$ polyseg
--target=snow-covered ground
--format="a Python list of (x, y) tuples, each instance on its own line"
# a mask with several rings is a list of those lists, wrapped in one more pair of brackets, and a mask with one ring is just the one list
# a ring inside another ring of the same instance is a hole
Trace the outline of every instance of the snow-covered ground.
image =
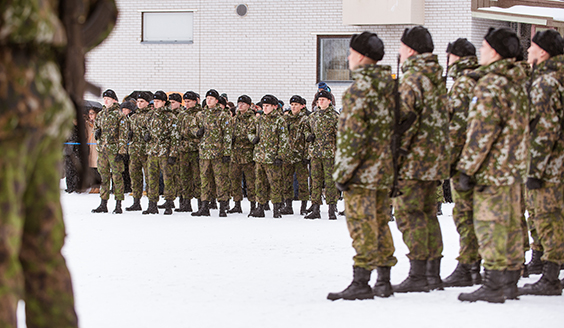
[[(64, 252), (73, 278), (79, 323), (82, 328), (115, 328), (214, 327), (383, 327), (562, 327), (564, 323), (564, 296), (550, 297), (524, 296), (518, 301), (508, 301), (504, 304), (464, 303), (457, 300), (458, 293), (472, 291), (477, 287), (455, 288), (427, 293), (397, 294), (391, 298), (360, 301), (328, 301), (326, 293), (343, 290), (351, 281), (353, 251), (344, 216), (335, 221), (327, 221), (327, 206), (322, 206), (322, 219), (310, 221), (296, 215), (273, 219), (270, 211), (263, 219), (247, 218), (249, 203), (243, 200), (244, 213), (219, 219), (217, 210), (212, 210), (212, 217), (193, 217), (188, 213), (175, 213), (171, 216), (157, 215), (143, 215), (139, 212), (125, 212), (121, 215), (89, 213), (99, 204), (99, 195), (68, 193), (61, 192), (68, 235)], [(444, 204), (444, 215), (439, 217), (445, 245), (441, 276), (445, 277), (455, 268), (458, 249), (458, 238), (452, 219), (452, 204)], [(394, 222), (390, 222), (399, 262), (392, 270), (392, 283), (399, 283), (408, 275), (409, 263), (405, 255), (408, 251)], [(540, 276), (520, 280), (519, 285), (536, 281)], [(126, 196), (125, 207), (132, 204), (132, 196)], [(108, 204), (111, 213), (115, 203), (113, 199)], [(142, 207), (147, 208), (147, 198), (142, 198)], [(298, 202), (294, 202), (295, 213), (299, 208)], [(374, 272), (371, 284), (376, 280)]]

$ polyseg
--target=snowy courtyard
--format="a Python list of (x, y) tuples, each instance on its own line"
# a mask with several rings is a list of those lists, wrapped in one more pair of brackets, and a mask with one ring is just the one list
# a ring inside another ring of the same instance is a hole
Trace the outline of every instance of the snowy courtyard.
[[(473, 327), (562, 327), (564, 323), (564, 297), (521, 296), (519, 301), (508, 301), (504, 304), (464, 303), (457, 300), (458, 293), (472, 291), (477, 287), (454, 288), (426, 293), (395, 294), (392, 298), (361, 301), (328, 301), (326, 293), (342, 291), (352, 280), (352, 257), (354, 253), (343, 216), (332, 222), (327, 219), (327, 205), (322, 205), (322, 220), (305, 220), (298, 214), (272, 220), (272, 211), (266, 212), (266, 218), (247, 218), (249, 203), (242, 201), (244, 213), (219, 219), (217, 210), (212, 210), (212, 217), (193, 217), (188, 213), (175, 213), (171, 216), (157, 215), (143, 215), (139, 212), (125, 212), (121, 215), (89, 213), (99, 204), (99, 194), (68, 194), (61, 192), (68, 237), (63, 251), (73, 278), (79, 323), (82, 328), (249, 327)], [(441, 275), (445, 278), (455, 268), (458, 249), (458, 237), (452, 219), (452, 204), (444, 204), (443, 215), (439, 217), (445, 245), (443, 255)], [(395, 223), (390, 222), (399, 262), (392, 270), (392, 283), (397, 284), (406, 278), (409, 267), (407, 252)], [(519, 281), (519, 286), (539, 279), (539, 274)], [(116, 202), (112, 198), (107, 205), (111, 212)], [(132, 196), (126, 196), (125, 207), (132, 204)], [(294, 211), (299, 213), (299, 203), (294, 201)], [(23, 328), (23, 315), (20, 307), (19, 320)], [(147, 208), (147, 198), (142, 198), (142, 207)], [(372, 286), (377, 276), (374, 271), (371, 282)], [(341, 211), (344, 205), (340, 200), (338, 207)]]

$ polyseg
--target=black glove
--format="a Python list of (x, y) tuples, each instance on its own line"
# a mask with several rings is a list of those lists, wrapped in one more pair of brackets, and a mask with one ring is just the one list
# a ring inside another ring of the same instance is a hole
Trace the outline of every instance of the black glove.
[(205, 129), (206, 128), (202, 127), (196, 132), (196, 135), (199, 139), (200, 138), (204, 135), (205, 131)]
[(117, 154), (115, 157), (115, 162), (120, 162), (124, 161), (124, 156), (121, 154)]
[(97, 129), (95, 132), (94, 136), (96, 140), (99, 140), (101, 136), (102, 131), (101, 129)]
[(257, 144), (260, 142), (260, 138), (261, 137), (257, 136), (252, 140), (252, 143), (256, 145)]
[(152, 139), (152, 138), (149, 132), (148, 132), (144, 135), (144, 139), (146, 142), (150, 142)]
[(170, 165), (174, 165), (176, 162), (176, 157), (168, 157), (167, 163)]
[(529, 178), (531, 177), (527, 178), (526, 185), (527, 189), (532, 190), (540, 189), (541, 188), (543, 183), (542, 180), (535, 178)]
[(283, 162), (282, 160), (283, 159), (277, 158), (275, 159), (273, 164), (276, 166), (282, 166)]
[(466, 174), (462, 172), (461, 171), (459, 185), (459, 189), (462, 191), (466, 191), (470, 190), (475, 186), (475, 182), (471, 180), (473, 179), (472, 178)]
[(131, 141), (133, 140), (133, 132), (131, 131), (129, 131), (128, 136), (128, 140)]
[(223, 156), (222, 158), (222, 162), (225, 163), (230, 163), (231, 157), (229, 156)]
[(302, 162), (305, 166), (306, 165), (310, 164), (310, 159), (304, 158), (303, 160), (302, 158)]
[(336, 182), (335, 185), (336, 183), (336, 188), (340, 191), (345, 192), (343, 191), (348, 191), (350, 189), (347, 183), (344, 183), (344, 184)]
[(315, 141), (315, 136), (314, 134), (310, 134), (306, 139), (306, 142), (310, 142), (310, 143)]

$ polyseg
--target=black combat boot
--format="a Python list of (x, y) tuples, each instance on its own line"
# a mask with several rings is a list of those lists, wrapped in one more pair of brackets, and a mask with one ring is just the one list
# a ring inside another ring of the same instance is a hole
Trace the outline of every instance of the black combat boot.
[(564, 277), (561, 281), (561, 285), (564, 290)]
[[(161, 209), (165, 209), (167, 208), (167, 204), (168, 202), (169, 201), (165, 200), (165, 204), (164, 202), (163, 204), (156, 206)], [(172, 202), (172, 208), (175, 209), (175, 206), (174, 201), (170, 201)]]
[(473, 302), (480, 301), (485, 301), (491, 303), (505, 303), (505, 298), (503, 292), (504, 276), (504, 272), (497, 270), (485, 270), (485, 276), (481, 287), (475, 291), (471, 293), (463, 293), (459, 294), (458, 299), (461, 301)]
[(558, 279), (560, 270), (560, 266), (556, 263), (548, 261), (546, 261), (543, 270), (543, 274), (540, 279), (536, 282), (532, 284), (526, 284), (521, 288), (518, 289), (520, 295), (562, 295), (562, 288), (561, 283)]
[(231, 214), (234, 213), (242, 213), (241, 205), (241, 201), (235, 201), (235, 203), (234, 207), (228, 210), (227, 213)]
[(441, 202), (437, 202), (437, 216), (439, 215), (443, 215), (442, 208), (442, 204)]
[(442, 280), (440, 276), (440, 268), (441, 258), (433, 260), (428, 260), (426, 268), (426, 274), (429, 290), (444, 290)]
[(329, 220), (335, 220), (337, 219), (336, 214), (337, 211), (336, 204), (329, 204), (328, 214), (329, 216)]
[(475, 285), (479, 285), (482, 284), (482, 276), (480, 272), (481, 270), (481, 260), (479, 260), (471, 264), (471, 268), (470, 271), (472, 279), (472, 283)]
[(198, 210), (200, 210), (202, 207), (202, 202), (200, 198), (198, 198), (197, 201)]
[(250, 201), (250, 213), (256, 209), (256, 202), (254, 201)]
[(173, 211), (178, 212), (185, 212), (185, 201), (183, 197), (181, 196), (180, 195), (179, 202), (179, 208), (177, 208)]
[(209, 209), (218, 209), (218, 205), (217, 204), (216, 199), (212, 199), (209, 203)]
[(158, 214), (158, 210), (157, 203), (156, 201), (149, 201), (149, 205), (147, 209), (141, 213), (145, 215), (150, 214)]
[(174, 202), (173, 200), (166, 200), (165, 205), (165, 210), (164, 215), (171, 215), (173, 214)]
[(293, 215), (294, 213), (292, 205), (292, 199), (287, 199), (284, 206), (280, 209), (280, 214), (285, 215)]
[(309, 214), (304, 217), (304, 219), (321, 219), (320, 210), (320, 205), (318, 204), (314, 204), (312, 205), (313, 209)]
[(126, 208), (126, 211), (141, 211), (142, 209), (140, 203), (140, 198), (134, 198), (134, 202), (132, 206)]
[(390, 275), (391, 267), (383, 266), (379, 266), (377, 269), (377, 273), (378, 275), (377, 280), (373, 288), (373, 295), (379, 297), (386, 298), (393, 295), (393, 290), (390, 281)]
[(306, 215), (307, 213), (307, 201), (303, 201), (301, 202), (300, 215)]
[(108, 212), (107, 205), (107, 200), (102, 199), (100, 204), (97, 208), (92, 210), (91, 212), (94, 213), (106, 213)]
[(271, 210), (269, 205), (269, 201), (267, 201), (264, 205), (264, 211), (269, 211)]
[(274, 203), (273, 206), (273, 218), (282, 218), (281, 211), (281, 209), (283, 205), (283, 203)]
[(191, 204), (191, 198), (187, 199), (184, 199), (185, 205), (185, 212), (192, 212), (193, 210)]
[(227, 212), (226, 212), (228, 208), (228, 201), (219, 201), (220, 208), (219, 209), (219, 217), (227, 217)]
[(448, 277), (443, 280), (443, 287), (465, 287), (473, 285), (472, 276), (470, 271), (472, 266), (471, 264), (466, 264), (459, 262), (454, 271)]
[(417, 292), (429, 292), (429, 288), (427, 279), (426, 274), (427, 260), (410, 260), (410, 271), (407, 278), (401, 283), (392, 287), (394, 292), (398, 293)]
[(255, 210), (251, 211), (248, 217), (256, 217), (263, 218), (265, 217), (264, 206), (264, 205), (259, 203)]
[(201, 207), (198, 208), (200, 209), (196, 212), (191, 213), (192, 216), (211, 216), (209, 209), (209, 201), (202, 201)]
[(345, 216), (345, 211), (344, 210), (337, 213), (339, 214), (337, 215), (341, 216)]
[(365, 299), (373, 299), (373, 295), (372, 288), (368, 284), (370, 279), (371, 271), (360, 267), (353, 266), (353, 280), (349, 286), (344, 290), (340, 292), (336, 293), (328, 293), (327, 299), (334, 301), (340, 299), (350, 300)]
[(532, 257), (530, 261), (527, 265), (527, 271), (529, 275), (534, 274), (541, 274), (543, 271), (544, 262), (541, 259), (542, 255), (543, 257), (543, 252), (541, 251), (537, 251), (533, 250)]
[(314, 205), (316, 205), (312, 203), (310, 207), (306, 209), (306, 214), (308, 214), (312, 212), (315, 207)]
[(190, 199), (181, 198), (179, 206), (180, 205), (178, 209), (175, 209), (176, 212), (192, 212), (190, 201)]
[(116, 200), (116, 204), (115, 208), (113, 212), (113, 214), (121, 214), (123, 213), (121, 205), (121, 200)]
[(506, 300), (518, 300), (519, 293), (517, 285), (518, 281), (521, 276), (521, 270), (511, 270), (513, 271), (505, 270), (505, 283), (502, 289)]

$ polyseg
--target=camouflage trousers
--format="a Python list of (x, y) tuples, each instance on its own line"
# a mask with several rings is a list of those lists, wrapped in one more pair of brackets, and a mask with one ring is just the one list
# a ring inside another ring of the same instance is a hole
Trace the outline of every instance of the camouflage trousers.
[(0, 140), (0, 232), (0, 328), (16, 328), (16, 309), (18, 301), (22, 299), (27, 303), (25, 307), (27, 327), (77, 327), (77, 318), (74, 308), (74, 298), (71, 278), (64, 259), (61, 253), (66, 233), (62, 215), (59, 186), (61, 161), (61, 145), (64, 139), (56, 140), (36, 132), (31, 134), (13, 136), (8, 140)]
[(544, 252), (542, 258), (543, 261), (550, 261), (562, 265), (564, 262), (564, 219), (563, 215), (564, 189), (564, 184), (551, 183), (545, 182), (542, 188), (534, 190), (527, 190), (528, 197), (527, 201), (530, 208), (534, 208), (535, 215), (533, 219), (535, 227), (539, 237)]
[(411, 260), (434, 260), (442, 257), (443, 244), (441, 231), (436, 212), (436, 181), (400, 180), (398, 185), (403, 195), (393, 199), (393, 203), (397, 225), (403, 236), (403, 240), (409, 250), (407, 257)]
[(200, 184), (200, 179), (199, 156), (198, 151), (190, 151), (188, 152), (184, 152), (179, 154), (178, 170), (180, 175), (178, 189), (179, 187), (179, 195), (185, 199), (200, 198), (201, 193)]
[(216, 159), (200, 159), (199, 165), (200, 167), (201, 191), (201, 199), (204, 201), (210, 201), (216, 197), (219, 201), (229, 201), (229, 189), (230, 185), (229, 180), (229, 163), (223, 163), (221, 158)]
[(460, 191), (458, 185), (459, 185), (460, 173), (457, 173), (451, 180), (451, 185), (453, 200), (455, 204), (453, 210), (453, 218), (459, 237), (459, 255), (456, 259), (461, 263), (466, 264), (471, 264), (481, 259), (479, 252), (479, 247), (475, 231), (473, 217), (473, 190), (465, 191)]
[(122, 160), (118, 162), (115, 160), (116, 154), (111, 154), (107, 151), (103, 151), (98, 153), (97, 167), (101, 177), (100, 197), (104, 200), (108, 200), (110, 196), (110, 181), (113, 181), (113, 186), (114, 198), (117, 200), (124, 200), (124, 184), (122, 172), (124, 171), (124, 164)]
[(337, 204), (339, 194), (332, 176), (334, 169), (334, 158), (311, 158), (311, 177), (312, 181), (311, 190), (311, 199), (312, 203), (322, 205), (321, 193), (325, 183), (325, 188), (326, 204)]
[(360, 188), (352, 188), (344, 192), (344, 196), (347, 225), (352, 240), (352, 245), (356, 252), (356, 254), (353, 258), (355, 266), (364, 268), (368, 270), (373, 270), (380, 266), (393, 266), (398, 262), (394, 255), (395, 249), (390, 229), (388, 224), (389, 220), (389, 208), (390, 204), (387, 190), (375, 190)]
[(521, 227), (522, 235), (523, 246), (524, 252), (527, 252), (530, 248), (529, 234), (527, 218), (525, 215), (527, 208), (526, 188), (525, 184), (521, 184), (521, 219), (520, 223)]
[(248, 200), (252, 202), (256, 201), (255, 196), (255, 164), (254, 162), (243, 164), (239, 164), (231, 162), (230, 165), (230, 175), (231, 191), (231, 195), (234, 201), (240, 201), (243, 199), (242, 184), (243, 174), (244, 176), (248, 187), (247, 190), (248, 194), (247, 196)]
[(292, 164), (284, 164), (283, 169), (283, 180), (282, 184), (283, 194), (283, 199), (294, 199), (294, 191), (293, 187), (294, 181), (294, 175), (295, 173), (298, 183), (298, 200), (305, 201), (309, 200), (308, 175), (307, 165), (300, 161)]
[(148, 181), (147, 155), (143, 154), (131, 154), (130, 159), (129, 169), (131, 180), (131, 185), (133, 197), (139, 199), (143, 196), (143, 172), (145, 172), (145, 181)]
[(257, 200), (260, 204), (266, 204), (270, 199), (274, 204), (278, 203), (282, 203), (283, 198), (282, 195), (282, 188), (281, 184), (282, 180), (283, 168), (273, 164), (255, 163), (255, 192)]
[(479, 245), (479, 251), (483, 261), (484, 268), (490, 270), (508, 270), (513, 271), (521, 269), (524, 262), (524, 252), (522, 239), (521, 216), (521, 184), (515, 184), (507, 186), (478, 186), (474, 187), (474, 222), (475, 230)]
[[(526, 252), (529, 248), (533, 250), (543, 252), (543, 247), (540, 241), (536, 228), (534, 221), (535, 214), (534, 209), (530, 205), (532, 204), (528, 201), (529, 197), (529, 191), (524, 185), (522, 188), (524, 191), (524, 195), (521, 196), (525, 199), (526, 210), (528, 213), (528, 217), (526, 220), (527, 225), (527, 229), (532, 239), (532, 243), (530, 243), (529, 247), (524, 249)], [(527, 238), (528, 240), (528, 235)]]
[(148, 170), (148, 195), (149, 201), (157, 202), (159, 199), (159, 178), (161, 170), (163, 174), (164, 184), (164, 196), (166, 200), (174, 200), (176, 196), (173, 183), (173, 167), (168, 164), (168, 156), (148, 156), (147, 164)]

